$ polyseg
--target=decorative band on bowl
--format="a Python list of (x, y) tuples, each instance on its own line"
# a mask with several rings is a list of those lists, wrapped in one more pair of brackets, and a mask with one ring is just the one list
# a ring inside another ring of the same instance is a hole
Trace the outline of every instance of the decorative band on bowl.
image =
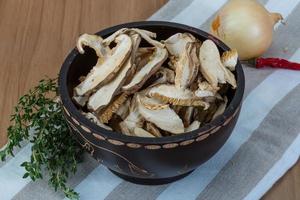
[(198, 142), (203, 140), (207, 138), (207, 136), (208, 138), (210, 134), (209, 133), (205, 133), (207, 134), (204, 134), (196, 138), (197, 143)]
[(111, 143), (112, 144), (119, 146), (124, 145), (124, 142), (118, 141), (119, 140), (108, 139), (107, 141)]
[(144, 147), (147, 149), (152, 150), (161, 149), (161, 146), (159, 145), (145, 145)]
[(174, 148), (180, 145), (177, 143), (167, 143), (169, 144), (165, 144), (164, 143), (163, 148), (168, 149)]

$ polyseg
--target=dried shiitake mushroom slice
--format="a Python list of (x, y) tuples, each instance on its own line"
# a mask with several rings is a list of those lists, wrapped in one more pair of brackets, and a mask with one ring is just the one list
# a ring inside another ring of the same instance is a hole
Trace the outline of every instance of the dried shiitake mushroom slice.
[(116, 38), (117, 37), (122, 34), (125, 34), (128, 30), (128, 28), (122, 28), (120, 29), (109, 36), (107, 38), (103, 39), (102, 44), (106, 46), (109, 46)]
[(156, 101), (158, 105), (162, 104), (158, 101), (154, 100), (149, 100), (149, 98), (144, 96), (138, 96), (137, 99), (138, 105), (138, 109), (140, 113), (145, 119), (145, 120), (150, 122), (154, 124), (161, 129), (169, 132), (175, 134), (180, 134), (184, 132), (184, 128), (183, 123), (179, 116), (168, 106), (164, 107), (165, 108), (155, 110), (149, 109), (144, 106), (146, 101), (147, 102), (151, 101), (151, 104), (154, 104)]
[(207, 111), (207, 114), (206, 114), (204, 122), (207, 123), (209, 123), (212, 119), (214, 115), (214, 114), (218, 108), (218, 106), (216, 102), (212, 102), (214, 103), (211, 103), (209, 109), (205, 110)]
[(165, 39), (164, 43), (167, 49), (170, 54), (171, 55), (175, 57), (179, 57), (186, 51), (186, 47), (188, 43), (192, 43), (197, 41), (196, 40), (191, 34), (187, 33), (178, 33), (173, 35), (166, 40)]
[(78, 38), (76, 46), (79, 52), (79, 53), (83, 54), (85, 53), (83, 47), (86, 46), (87, 46), (95, 50), (96, 53), (99, 58), (104, 57), (110, 54), (111, 49), (110, 51), (109, 47), (104, 46), (102, 42), (103, 41), (102, 37), (101, 37), (97, 35), (83, 34)]
[(124, 102), (126, 103), (122, 104), (116, 112), (117, 115), (121, 117), (120, 118), (124, 120), (129, 114), (129, 109), (131, 101), (131, 99), (129, 96), (128, 99)]
[[(148, 88), (154, 87), (154, 86), (162, 84), (174, 84), (175, 78), (175, 73), (174, 71), (164, 67), (161, 67), (157, 72), (157, 73), (153, 75), (154, 80), (155, 79), (152, 83)], [(152, 81), (151, 79), (148, 80)]]
[(99, 118), (100, 122), (104, 123), (108, 123), (112, 116), (120, 107), (127, 99), (128, 95), (124, 93), (122, 94), (121, 94), (117, 97), (106, 107), (104, 109), (99, 116)]
[(158, 128), (153, 124), (149, 122), (146, 122), (146, 129), (145, 127), (146, 131), (147, 131), (149, 132), (156, 137), (162, 137), (162, 136)]
[[(95, 111), (102, 108), (102, 107), (107, 105), (123, 85), (126, 82), (127, 78), (131, 76), (135, 70), (131, 57), (130, 57), (113, 80), (107, 84), (99, 88), (89, 99), (88, 104), (88, 108), (94, 111)], [(132, 53), (137, 50), (137, 46), (139, 45), (140, 41), (139, 37), (135, 36), (132, 36), (132, 40), (133, 46), (134, 48)]]
[(192, 83), (193, 83), (198, 73), (199, 67), (199, 60), (197, 56), (197, 47), (196, 43), (187, 43), (185, 48), (182, 52), (182, 53), (177, 62), (175, 62), (175, 74), (176, 72), (175, 81), (175, 86), (178, 88), (186, 88)]
[(155, 47), (139, 47), (137, 50), (136, 57), (143, 57), (148, 54), (152, 54), (155, 49)]
[(216, 92), (216, 91), (207, 81), (203, 81), (198, 84), (198, 88), (194, 93), (196, 94), (194, 95), (201, 98), (206, 97), (211, 97), (215, 96)]
[(139, 48), (139, 46), (141, 42), (141, 38), (139, 34), (134, 34), (130, 36), (132, 40), (132, 50), (131, 55), (132, 63), (135, 64), (136, 64), (135, 61), (137, 52)]
[(135, 127), (134, 130), (134, 134), (135, 136), (144, 137), (149, 137), (154, 138), (155, 136), (151, 134), (151, 133), (147, 131), (142, 128), (138, 127)]
[(135, 28), (134, 28), (130, 29), (130, 30), (135, 32), (139, 34), (140, 34), (140, 36), (150, 44), (154, 46), (155, 47), (160, 48), (164, 48), (165, 45), (156, 40), (155, 40), (151, 38), (156, 38), (156, 34), (146, 30)]
[(212, 118), (212, 120), (221, 115), (224, 113), (227, 105), (228, 101), (227, 97), (225, 95), (224, 99), (223, 103), (222, 101), (221, 103), (218, 107)]
[(82, 107), (84, 107), (85, 106), (87, 101), (88, 101), (89, 97), (88, 95), (80, 96), (76, 96), (74, 95), (72, 99), (74, 100), (76, 104)]
[(90, 97), (87, 105), (89, 109), (94, 111), (98, 110), (107, 105), (122, 86), (126, 79), (128, 74), (129, 74), (132, 67), (131, 60), (132, 59), (128, 59), (124, 66), (119, 73), (116, 78), (107, 84), (101, 87)]
[(176, 70), (175, 63), (176, 63), (178, 59), (177, 58), (173, 56), (169, 56), (169, 59), (168, 66), (170, 69), (175, 71)]
[(115, 40), (117, 44), (117, 46), (112, 50), (112, 54), (105, 59), (102, 64), (94, 66), (93, 68), (87, 76), (85, 80), (75, 87), (75, 90), (76, 94), (81, 96), (92, 90), (98, 86), (100, 84), (104, 82), (108, 82), (115, 76), (129, 56), (132, 46), (132, 42), (130, 37), (124, 34), (120, 34)]
[(147, 80), (150, 77), (155, 73), (156, 73), (161, 66), (163, 62), (167, 59), (167, 55), (168, 55), (166, 50), (161, 48), (156, 48), (154, 52), (152, 57), (151, 57), (149, 62), (137, 72), (131, 81), (128, 85), (122, 87), (123, 90), (126, 91), (133, 93), (141, 88), (143, 85)]
[(82, 114), (88, 119), (92, 121), (94, 123), (103, 128), (107, 130), (112, 130), (112, 128), (100, 122), (97, 117), (93, 114), (89, 112), (87, 113), (83, 112)]
[(138, 48), (135, 59), (135, 62), (137, 66), (137, 71), (138, 71), (146, 65), (150, 60), (150, 59), (153, 55), (155, 48), (151, 47), (152, 48)]
[(188, 127), (191, 123), (193, 116), (194, 111), (194, 107), (190, 106), (192, 107), (186, 107), (182, 110), (184, 111), (182, 115), (180, 115), (183, 121), (185, 127)]
[(198, 43), (196, 39), (192, 35), (188, 33), (178, 33), (168, 38), (165, 42), (166, 47), (171, 55), (169, 63), (169, 66), (176, 71), (175, 83), (176, 87), (181, 88), (186, 88), (193, 82), (196, 77), (198, 73), (199, 65), (199, 60), (197, 54)]
[(120, 133), (122, 133), (122, 130), (120, 126), (120, 122), (124, 121), (123, 120), (122, 118), (115, 113), (114, 113), (108, 123), (108, 126), (112, 128), (113, 130), (114, 131)]
[(149, 89), (148, 94), (151, 97), (158, 99), (163, 102), (165, 103), (169, 103), (173, 105), (188, 106), (203, 106), (206, 110), (209, 106), (209, 104), (194, 96), (193, 92), (188, 89), (179, 89), (174, 86), (174, 85), (163, 84), (161, 85), (155, 86)]
[(234, 50), (226, 51), (222, 54), (222, 55), (221, 59), (224, 66), (226, 67), (231, 71), (235, 71), (235, 68), (237, 64), (238, 60), (238, 54), (237, 50), (233, 49)]
[(175, 81), (175, 73), (174, 71), (169, 69), (165, 67), (163, 67), (157, 72), (160, 74), (162, 74), (161, 78), (165, 80), (166, 80), (167, 83), (173, 84)]
[[(140, 102), (144, 107), (150, 110), (159, 110), (163, 109), (168, 108), (169, 105), (165, 103), (161, 102), (158, 100), (151, 98), (143, 98)], [(140, 93), (139, 95), (141, 95)]]
[(103, 40), (103, 44), (108, 45), (115, 40), (115, 38), (121, 34), (128, 33), (130, 34), (128, 35), (136, 34), (136, 33), (138, 34), (145, 40), (150, 44), (156, 47), (160, 48), (164, 48), (164, 44), (161, 43), (156, 40), (155, 40), (151, 38), (156, 38), (156, 33), (151, 32), (146, 30), (135, 28), (127, 29), (129, 28), (122, 28), (111, 35), (107, 38)]
[(132, 135), (135, 127), (142, 127), (144, 122), (144, 120), (142, 116), (139, 112), (138, 109), (137, 98), (137, 94), (135, 94), (132, 99), (131, 102), (129, 110), (130, 111), (128, 115), (124, 120), (124, 121), (120, 123), (121, 128), (123, 133), (127, 135)]
[(142, 116), (139, 112), (140, 111), (136, 110), (134, 111), (129, 113), (129, 115), (125, 118), (123, 122), (120, 123), (121, 128), (122, 132), (123, 133), (127, 135), (132, 135), (133, 133), (134, 128), (138, 127), (142, 127), (144, 122), (144, 120)]
[(200, 122), (195, 120), (195, 121), (190, 124), (185, 130), (185, 132), (190, 132), (196, 130), (200, 127), (201, 123)]
[(218, 86), (219, 83), (225, 83), (227, 82), (232, 85), (233, 88), (236, 88), (236, 81), (234, 76), (228, 69), (224, 67), (221, 61), (220, 54), (218, 49), (214, 42), (210, 40), (206, 40), (202, 45), (200, 48), (200, 54), (199, 56), (201, 65), (200, 70), (207, 81), (211, 84), (214, 89), (219, 89)]
[[(122, 134), (130, 136), (134, 136), (134, 135), (133, 131), (130, 131), (129, 128), (128, 124), (124, 121), (123, 121), (119, 123), (119, 126)], [(134, 125), (133, 128), (132, 130), (134, 130)]]

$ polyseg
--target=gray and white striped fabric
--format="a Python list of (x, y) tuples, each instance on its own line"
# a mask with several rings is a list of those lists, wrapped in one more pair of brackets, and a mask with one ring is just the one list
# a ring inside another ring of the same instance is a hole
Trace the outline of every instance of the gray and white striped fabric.
[[(98, 164), (87, 154), (84, 163), (80, 164), (78, 173), (70, 179), (70, 184), (80, 193), (81, 199), (87, 200), (100, 199), (114, 200), (151, 199), (165, 200), (216, 199), (260, 199), (285, 172), (298, 161), (300, 153), (300, 124), (298, 120), (300, 115), (300, 71), (266, 69), (258, 70), (246, 65), (244, 67), (246, 78), (246, 92), (240, 116), (237, 125), (228, 141), (217, 154), (187, 177), (174, 183), (158, 186), (150, 186), (136, 185), (122, 180), (114, 175), (103, 166)], [(28, 179), (21, 179), (24, 171), (19, 165), (30, 157), (30, 145), (28, 144), (18, 151), (15, 157), (6, 162), (0, 164), (0, 200), (13, 199), (31, 200), (38, 199), (48, 200), (64, 199), (63, 194), (54, 192), (47, 184), (46, 180), (32, 182)], [(286, 58), (300, 63), (300, 0), (260, 0), (270, 11), (282, 13), (288, 24), (276, 26), (273, 45), (266, 55), (267, 56)], [(190, 25), (207, 31), (209, 23), (215, 13), (227, 0), (171, 0), (149, 19), (171, 21)]]

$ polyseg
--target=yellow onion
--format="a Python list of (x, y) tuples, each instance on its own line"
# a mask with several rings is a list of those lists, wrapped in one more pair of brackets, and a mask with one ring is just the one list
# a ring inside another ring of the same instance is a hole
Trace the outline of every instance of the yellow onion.
[(283, 19), (280, 13), (271, 13), (266, 10), (262, 5), (255, 0), (231, 0), (226, 4), (225, 4), (217, 14), (212, 22), (211, 27), (211, 33), (226, 43), (229, 47), (233, 49), (237, 49), (241, 60), (245, 60), (257, 57), (263, 54), (270, 46), (272, 42), (274, 26), (277, 22)]

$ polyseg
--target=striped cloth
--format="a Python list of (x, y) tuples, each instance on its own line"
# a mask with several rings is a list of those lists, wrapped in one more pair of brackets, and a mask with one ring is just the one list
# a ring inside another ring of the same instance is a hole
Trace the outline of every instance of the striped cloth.
[[(133, 184), (122, 180), (114, 175), (103, 166), (99, 164), (86, 154), (85, 162), (79, 165), (78, 173), (72, 177), (69, 182), (80, 194), (81, 199), (88, 200), (99, 199), (114, 200), (123, 200), (156, 199), (161, 200), (220, 199), (260, 199), (285, 172), (298, 161), (300, 153), (300, 124), (297, 120), (300, 115), (300, 72), (296, 71), (267, 69), (257, 70), (249, 66), (244, 65), (246, 80), (246, 88), (244, 100), (240, 116), (237, 125), (228, 141), (217, 154), (187, 177), (179, 181), (170, 184), (158, 186), (146, 186)], [(64, 199), (63, 193), (55, 193), (48, 185), (46, 180), (33, 182), (28, 179), (21, 179), (24, 171), (19, 165), (24, 161), (29, 159), (30, 151), (30, 145), (26, 145), (18, 151), (15, 157), (0, 165), (0, 200), (13, 199), (32, 200), (39, 199), (48, 200)], [(280, 57), (300, 62), (300, 5), (299, 0), (260, 0), (268, 10), (282, 13), (288, 24), (276, 26), (273, 45), (265, 56)], [(214, 14), (226, 1), (222, 0), (171, 0), (165, 6), (152, 16), (149, 20), (159, 20), (172, 21), (190, 25), (206, 30)]]

